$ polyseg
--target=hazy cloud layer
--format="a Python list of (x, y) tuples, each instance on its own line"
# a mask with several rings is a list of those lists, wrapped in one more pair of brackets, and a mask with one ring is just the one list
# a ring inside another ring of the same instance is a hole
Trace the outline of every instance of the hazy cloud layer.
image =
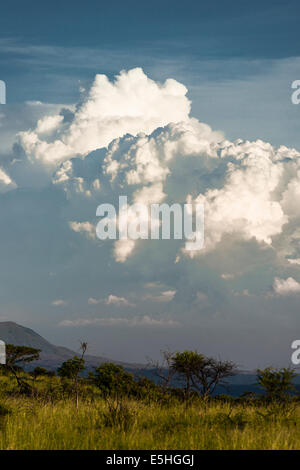
[(142, 326), (155, 327), (172, 327), (177, 326), (180, 324), (173, 320), (152, 318), (146, 315), (142, 317), (125, 318), (125, 317), (98, 318), (87, 319), (79, 318), (75, 320), (64, 320), (59, 324), (66, 327), (71, 326), (77, 326), (77, 327), (90, 325), (107, 326), (120, 326), (138, 327)]

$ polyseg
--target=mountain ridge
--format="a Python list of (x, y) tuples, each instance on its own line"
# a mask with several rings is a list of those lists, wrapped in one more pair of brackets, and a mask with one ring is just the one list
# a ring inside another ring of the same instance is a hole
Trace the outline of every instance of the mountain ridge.
[[(0, 339), (4, 341), (7, 344), (12, 344), (22, 346), (27, 346), (42, 350), (41, 351), (39, 361), (34, 361), (30, 364), (30, 368), (41, 366), (51, 369), (56, 369), (65, 361), (79, 354), (74, 351), (65, 347), (54, 345), (30, 328), (23, 326), (11, 321), (0, 322)], [(87, 367), (92, 368), (98, 366), (100, 363), (111, 362), (118, 364), (130, 369), (145, 368), (145, 364), (126, 363), (121, 361), (116, 361), (105, 357), (90, 355), (86, 354), (85, 358)]]

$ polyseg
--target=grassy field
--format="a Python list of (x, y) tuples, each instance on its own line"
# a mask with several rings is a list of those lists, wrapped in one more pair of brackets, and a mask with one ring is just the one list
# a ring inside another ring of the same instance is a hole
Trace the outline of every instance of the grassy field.
[(194, 403), (187, 408), (182, 403), (166, 406), (155, 404), (147, 404), (134, 400), (126, 400), (121, 410), (113, 411), (108, 409), (107, 403), (100, 398), (91, 403), (81, 403), (77, 412), (73, 401), (69, 400), (60, 401), (54, 404), (41, 402), (27, 398), (10, 398), (1, 403), (12, 412), (0, 418), (0, 450), (59, 449), (63, 450), (84, 449), (94, 450), (101, 449), (115, 450), (120, 449), (192, 449), (300, 449), (300, 407), (296, 408), (289, 417), (279, 411), (268, 414), (268, 408), (245, 405), (213, 402), (206, 406)]
[[(299, 396), (290, 397), (285, 400), (269, 400), (249, 394), (243, 398), (237, 399), (227, 396), (203, 399), (199, 394), (191, 394), (187, 401), (182, 389), (171, 389), (165, 391), (147, 379), (136, 382), (127, 374), (114, 376), (101, 375), (101, 383), (89, 378), (80, 378), (78, 382), (55, 375), (36, 375), (18, 371), (18, 377), (3, 368), (0, 377), (0, 450), (182, 450), (300, 450), (300, 401)], [(126, 387), (119, 387), (122, 376)], [(108, 366), (109, 373), (118, 370)], [(109, 393), (107, 386), (113, 384)], [(77, 407), (76, 395), (80, 400)], [(130, 389), (126, 381), (130, 379)]]

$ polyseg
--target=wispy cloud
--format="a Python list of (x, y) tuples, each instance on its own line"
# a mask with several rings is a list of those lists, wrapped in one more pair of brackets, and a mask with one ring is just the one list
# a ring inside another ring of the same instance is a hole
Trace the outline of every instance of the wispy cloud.
[(95, 228), (90, 222), (78, 222), (72, 221), (68, 223), (70, 224), (69, 225), (72, 230), (78, 233), (83, 233), (88, 238), (92, 239), (96, 239), (96, 235)]
[(59, 307), (67, 305), (67, 302), (65, 300), (61, 299), (57, 299), (57, 300), (52, 301), (51, 305), (56, 306), (54, 307)]
[(107, 298), (103, 299), (98, 299), (91, 297), (88, 300), (88, 304), (93, 305), (103, 304), (117, 306), (121, 306), (134, 307), (135, 305), (136, 304), (130, 302), (129, 300), (124, 297), (120, 297), (116, 295), (110, 294)]
[(155, 302), (170, 302), (174, 297), (176, 293), (176, 290), (167, 290), (162, 292), (158, 295), (151, 294), (147, 294), (142, 298), (145, 300), (149, 300)]
[(64, 320), (59, 323), (59, 326), (68, 327), (76, 327), (93, 325), (104, 326), (123, 326), (136, 327), (143, 326), (166, 327), (171, 327), (178, 326), (181, 324), (173, 319), (154, 318), (147, 315), (142, 316), (144, 317), (139, 317), (127, 318), (123, 317), (107, 318), (92, 318), (88, 319), (84, 318), (78, 318), (74, 320)]

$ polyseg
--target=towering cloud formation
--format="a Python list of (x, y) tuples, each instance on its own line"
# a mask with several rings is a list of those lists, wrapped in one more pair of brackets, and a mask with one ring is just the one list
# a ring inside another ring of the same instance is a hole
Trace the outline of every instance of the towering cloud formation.
[[(283, 147), (276, 149), (271, 145), (259, 140), (255, 142), (230, 142), (224, 139), (221, 133), (213, 132), (210, 127), (190, 118), (183, 123), (171, 124), (149, 135), (129, 136), (113, 141), (104, 155), (100, 152), (90, 156), (86, 163), (79, 165), (76, 159), (66, 161), (54, 175), (54, 182), (62, 184), (70, 199), (80, 196), (89, 204), (100, 196), (110, 202), (114, 200), (121, 194), (127, 194), (130, 203), (141, 202), (145, 204), (165, 202), (169, 203), (191, 201), (204, 203), (205, 209), (205, 249), (197, 254), (202, 255), (214, 249), (227, 235), (234, 243), (237, 239), (246, 240), (254, 239), (261, 247), (268, 246), (275, 248), (283, 255), (297, 256), (297, 250), (290, 248), (290, 233), (299, 217), (295, 202), (299, 196), (299, 182), (300, 154), (294, 150)], [(130, 240), (116, 242), (114, 251), (116, 260), (123, 262), (131, 256), (137, 243)], [(185, 255), (196, 255), (192, 252)]]
[[(53, 187), (63, 189), (69, 203), (65, 211), (66, 225), (82, 240), (106, 250), (109, 242), (100, 243), (95, 236), (96, 206), (103, 202), (116, 204), (119, 195), (126, 195), (130, 205), (137, 202), (148, 204), (165, 202), (169, 203), (202, 202), (205, 208), (205, 248), (197, 253), (184, 251), (184, 241), (172, 244), (168, 249), (168, 260), (180, 270), (180, 260), (197, 255), (203, 258), (226, 246), (223, 255), (223, 282), (237, 278), (241, 269), (236, 268), (234, 274), (230, 272), (231, 250), (238, 242), (255, 246), (256, 254), (248, 259), (254, 266), (261, 254), (269, 250), (276, 259), (273, 269), (286, 270), (287, 281), (281, 281), (282, 270), (272, 289), (281, 294), (296, 290), (300, 255), (299, 249), (300, 233), (298, 228), (300, 220), (300, 152), (285, 147), (275, 148), (270, 144), (259, 140), (252, 142), (239, 140), (232, 142), (225, 139), (223, 134), (189, 116), (190, 103), (186, 96), (187, 90), (182, 84), (170, 79), (160, 85), (147, 77), (141, 69), (134, 69), (122, 73), (111, 83), (105, 75), (97, 75), (91, 88), (74, 112), (64, 110), (54, 115), (48, 115), (39, 120), (35, 129), (19, 134), (19, 142), (33, 166), (44, 166), (53, 172)], [(149, 263), (155, 264), (156, 257), (151, 250), (157, 250), (157, 245), (147, 241), (120, 240), (114, 243), (111, 254), (117, 262), (126, 263), (129, 259), (138, 260), (138, 256), (147, 250)], [(0, 172), (0, 184), (13, 185), (6, 174)]]
[(190, 103), (186, 96), (187, 90), (183, 85), (172, 79), (168, 79), (161, 85), (148, 78), (139, 67), (126, 72), (121, 72), (114, 82), (110, 82), (106, 75), (96, 75), (94, 82), (88, 93), (84, 96), (81, 104), (77, 106), (73, 116), (60, 114), (45, 117), (39, 120), (36, 129), (19, 133), (20, 143), (29, 157), (33, 160), (41, 161), (52, 167), (69, 158), (77, 155), (84, 156), (95, 149), (107, 146), (114, 139), (128, 133), (134, 135), (140, 132), (150, 133), (157, 127), (187, 119), (190, 109)]

